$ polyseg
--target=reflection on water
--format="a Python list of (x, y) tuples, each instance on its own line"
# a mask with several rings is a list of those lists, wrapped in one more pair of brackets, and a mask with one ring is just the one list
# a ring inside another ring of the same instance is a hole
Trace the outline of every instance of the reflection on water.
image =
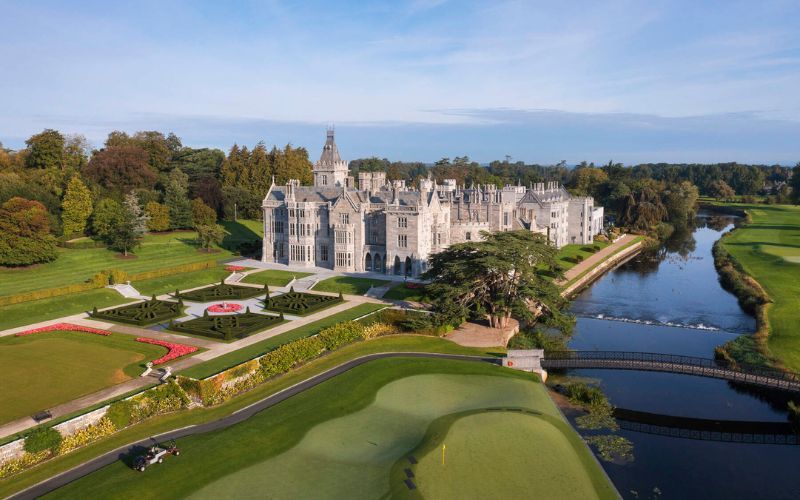
[[(572, 310), (578, 317), (576, 332), (569, 345), (578, 350), (614, 350), (656, 352), (712, 357), (714, 347), (755, 329), (755, 320), (740, 309), (735, 298), (720, 287), (711, 254), (712, 244), (726, 231), (733, 227), (734, 217), (700, 215), (695, 228), (677, 233), (657, 252), (639, 257), (610, 273), (581, 294), (573, 303)], [(688, 440), (623, 431), (619, 433), (635, 444), (635, 462), (625, 465), (603, 464), (624, 498), (648, 497), (656, 486), (664, 498), (797, 498), (800, 482), (796, 469), (800, 461), (800, 446), (768, 446)], [(675, 374), (608, 370), (574, 370), (573, 374), (599, 379), (613, 405), (640, 411), (690, 417), (727, 420), (786, 421), (785, 396), (737, 388), (724, 381)]]

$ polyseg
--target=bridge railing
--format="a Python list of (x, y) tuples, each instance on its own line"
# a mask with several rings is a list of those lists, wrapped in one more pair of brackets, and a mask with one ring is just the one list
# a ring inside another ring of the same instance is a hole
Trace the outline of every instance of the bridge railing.
[(542, 361), (544, 365), (549, 360), (572, 360), (577, 361), (586, 360), (609, 361), (617, 361), (633, 363), (657, 363), (696, 367), (704, 369), (720, 369), (739, 373), (750, 376), (759, 376), (791, 382), (800, 382), (800, 376), (795, 373), (769, 368), (741, 363), (733, 363), (723, 360), (690, 356), (660, 353), (621, 351), (548, 351)]

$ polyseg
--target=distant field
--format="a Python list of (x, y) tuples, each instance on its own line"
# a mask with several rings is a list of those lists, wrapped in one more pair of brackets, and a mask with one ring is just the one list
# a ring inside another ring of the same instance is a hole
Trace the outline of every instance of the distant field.
[[(388, 498), (397, 489), (399, 478), (391, 474), (393, 466), (424, 440), (431, 424), (443, 416), (484, 407), (517, 406), (539, 411), (560, 425), (533, 425), (515, 420), (493, 420), (501, 428), (491, 430), (503, 436), (503, 446), (487, 446), (477, 449), (460, 437), (453, 442), (461, 454), (452, 460), (473, 458), (474, 474), (465, 474), (464, 466), (457, 469), (460, 474), (451, 480), (468, 481), (459, 488), (479, 487), (485, 482), (502, 487), (492, 495), (498, 498), (513, 496), (513, 485), (522, 485), (526, 491), (552, 492), (568, 484), (566, 491), (559, 491), (559, 498), (612, 498), (615, 492), (578, 436), (558, 415), (543, 386), (526, 374), (483, 364), (454, 361), (415, 359), (386, 359), (367, 363), (259, 413), (244, 422), (222, 430), (180, 440), (181, 456), (138, 475), (120, 461), (52, 493), (54, 498), (93, 498), (113, 489), (116, 495), (145, 497), (236, 498), (257, 495), (268, 498)], [(519, 459), (527, 474), (502, 484), (503, 473), (498, 464)], [(508, 433), (515, 434), (514, 425), (522, 425), (519, 433), (529, 439), (508, 440)], [(499, 478), (488, 478), (485, 474), (500, 474)]]
[(724, 239), (724, 246), (746, 271), (760, 283), (774, 302), (768, 308), (769, 335), (767, 344), (771, 353), (795, 371), (800, 371), (800, 207), (784, 205), (732, 205), (747, 210), (753, 222), (737, 229)]
[(232, 256), (232, 253), (224, 249), (217, 253), (199, 252), (194, 243), (197, 234), (189, 231), (164, 234), (150, 234), (146, 236), (141, 247), (137, 248), (132, 259), (120, 259), (119, 253), (103, 248), (81, 249), (59, 249), (59, 258), (53, 262), (22, 269), (0, 268), (0, 295), (8, 295), (41, 289), (57, 287), (86, 281), (95, 274), (103, 270), (117, 269), (132, 273), (171, 267), (189, 263), (222, 259)]
[(343, 276), (336, 276), (319, 282), (313, 289), (315, 291), (320, 291), (337, 293), (340, 292), (344, 294), (355, 295), (363, 295), (368, 291), (370, 287), (379, 287), (391, 282), (384, 280)]
[(130, 336), (119, 334), (104, 336), (81, 332), (48, 332), (21, 337), (12, 336), (0, 338), (0, 373), (4, 379), (0, 393), (0, 424), (30, 415), (82, 396), (125, 381), (137, 376), (143, 371), (145, 362), (159, 357), (168, 351), (163, 347), (137, 342)]
[(247, 275), (242, 282), (257, 284), (266, 284), (270, 286), (282, 287), (286, 285), (294, 278), (300, 279), (311, 275), (312, 273), (295, 272), (280, 270), (266, 270)]

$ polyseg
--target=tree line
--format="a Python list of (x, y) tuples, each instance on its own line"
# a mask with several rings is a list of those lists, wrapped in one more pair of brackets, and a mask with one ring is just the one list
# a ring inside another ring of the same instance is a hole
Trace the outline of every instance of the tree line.
[(251, 149), (234, 144), (227, 154), (218, 149), (186, 147), (175, 134), (155, 131), (141, 131), (131, 134), (114, 130), (107, 137), (102, 147), (94, 150), (83, 136), (63, 134), (57, 130), (47, 129), (28, 138), (25, 149), (14, 151), (0, 147), (0, 266), (21, 266), (50, 261), (58, 257), (57, 245), (75, 238), (88, 236), (126, 254), (137, 246), (145, 232), (190, 229), (197, 231), (199, 241), (207, 249), (224, 238), (225, 231), (217, 222), (219, 218), (260, 218), (260, 205), (274, 176), (276, 182), (284, 183), (291, 177), (310, 183), (312, 176), (307, 150), (289, 145), (268, 150), (262, 141)]

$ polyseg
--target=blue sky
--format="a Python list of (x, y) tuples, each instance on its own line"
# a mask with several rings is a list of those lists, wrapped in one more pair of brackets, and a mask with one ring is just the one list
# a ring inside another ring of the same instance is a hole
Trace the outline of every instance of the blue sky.
[(8, 147), (20, 147), (28, 136), (47, 127), (85, 135), (98, 147), (109, 130), (172, 129), (189, 145), (229, 148), (232, 142), (304, 145), (317, 155), (328, 123), (335, 123), (339, 147), (348, 158), (375, 155), (395, 159), (428, 161), (464, 154), (482, 162), (505, 157), (540, 163), (592, 161), (732, 161), (795, 164), (800, 155), (800, 1), (685, 1), (462, 2), (438, 0), (367, 2), (259, 2), (177, 1), (53, 2), (0, 0), (0, 140)]

